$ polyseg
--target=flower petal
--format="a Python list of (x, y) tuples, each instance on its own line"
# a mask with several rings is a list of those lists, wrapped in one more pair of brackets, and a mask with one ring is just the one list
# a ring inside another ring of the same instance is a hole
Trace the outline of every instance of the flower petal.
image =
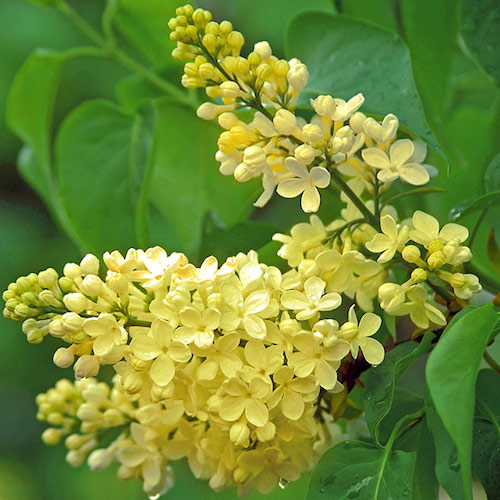
[(376, 147), (371, 147), (365, 149), (361, 152), (363, 159), (367, 164), (375, 168), (381, 169), (385, 169), (389, 168), (390, 164), (389, 159), (384, 151)]
[(156, 384), (160, 386), (166, 386), (173, 378), (175, 374), (175, 367), (174, 363), (168, 354), (161, 354), (153, 363), (150, 369), (150, 377), (152, 381)]
[(415, 148), (413, 142), (409, 139), (401, 139), (394, 142), (391, 146), (389, 153), (391, 163), (398, 166), (402, 166), (413, 154)]

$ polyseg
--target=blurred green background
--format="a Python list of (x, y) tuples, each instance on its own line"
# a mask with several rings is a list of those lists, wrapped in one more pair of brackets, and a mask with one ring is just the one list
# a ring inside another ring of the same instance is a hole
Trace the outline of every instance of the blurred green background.
[[(303, 2), (299, 0), (206, 0), (197, 3), (214, 11), (215, 19), (229, 18), (251, 43), (267, 38), (278, 56), (299, 57), (309, 64), (326, 65), (326, 77), (318, 74), (320, 68), (310, 66), (312, 80), (324, 86), (319, 89), (345, 98), (357, 92), (355, 76), (363, 65), (358, 89), (370, 95), (370, 80), (374, 80), (371, 112), (383, 114), (394, 110), (384, 108), (384, 103), (399, 99), (403, 111), (421, 102), (426, 121), (410, 114), (406, 124), (438, 146), (427, 161), (439, 167), (440, 176), (433, 184), (447, 189), (447, 194), (408, 199), (402, 210), (404, 216), (424, 205), (445, 222), (450, 209), (466, 199), (472, 199), (489, 190), (500, 189), (499, 156), (500, 123), (498, 77), (500, 14), (494, 1), (452, 0), (348, 0)], [(133, 212), (113, 215), (125, 220), (108, 239), (100, 237), (95, 228), (103, 222), (92, 211), (77, 229), (79, 243), (75, 244), (62, 231), (42, 199), (17, 171), (16, 159), (22, 145), (5, 121), (7, 97), (15, 76), (28, 56), (38, 47), (63, 51), (89, 42), (56, 11), (24, 0), (2, 0), (0, 6), (0, 167), (0, 284), (2, 290), (20, 275), (50, 267), (60, 270), (66, 261), (78, 261), (85, 251), (124, 250), (142, 240), (128, 231), (133, 225)], [(36, 421), (34, 398), (64, 376), (71, 377), (71, 370), (60, 370), (50, 362), (56, 343), (49, 339), (34, 347), (26, 342), (19, 325), (0, 317), (0, 500), (142, 498), (140, 484), (116, 481), (113, 470), (91, 473), (85, 465), (74, 470), (64, 462), (64, 447), (46, 448), (39, 438), (44, 427)], [(214, 181), (221, 203), (231, 203), (223, 189), (236, 191), (235, 206), (241, 212), (238, 219), (229, 216), (213, 201), (199, 209), (193, 229), (182, 232), (186, 219), (167, 203), (168, 191), (157, 189), (150, 200), (148, 244), (163, 244), (168, 250), (183, 249), (196, 262), (211, 252), (221, 259), (237, 251), (261, 246), (263, 258), (272, 263), (276, 244), (265, 245), (275, 230), (283, 231), (304, 218), (296, 200), (274, 200), (264, 210), (253, 211), (251, 203), (259, 192), (255, 185), (246, 188), (217, 175)], [(87, 99), (108, 99), (133, 112), (143, 100), (158, 94), (129, 70), (108, 59), (85, 57), (65, 63), (55, 107), (53, 134), (70, 112)], [(119, 33), (130, 53), (178, 86), (179, 66), (171, 61), (166, 22), (176, 3), (169, 0), (120, 0)], [(87, 196), (92, 202), (92, 188), (85, 192), (84, 177), (78, 173), (86, 166), (76, 158), (60, 181), (75, 200), (76, 212), (68, 211), (76, 219), (89, 209), (87, 204), (77, 205)], [(489, 210), (474, 246), (479, 266), (491, 276), (497, 271), (488, 264), (485, 248), (488, 229), (496, 227), (500, 235), (500, 212), (495, 206)], [(198, 159), (212, 157), (216, 150), (215, 135), (211, 130), (207, 139), (203, 128), (189, 137), (193, 120), (176, 122), (187, 138), (184, 146), (189, 149), (189, 141), (203, 141)], [(388, 54), (400, 54), (400, 59), (389, 60), (366, 43), (362, 51), (348, 38), (366, 32), (394, 44)], [(70, 2), (92, 26), (98, 27), (105, 1), (101, 0), (77, 1)], [(329, 29), (322, 14), (292, 19), (306, 9), (338, 14), (336, 30), (325, 34), (314, 21), (323, 18), (322, 28)], [(327, 222), (334, 217), (340, 205), (334, 197), (325, 196), (320, 213)], [(175, 185), (191, 189), (189, 167), (180, 160)], [(168, 497), (183, 498), (183, 484), (192, 484), (184, 468), (179, 469), (178, 485)], [(387, 82), (402, 87), (398, 96), (384, 94)], [(207, 490), (196, 485), (189, 498), (204, 498)], [(471, 228), (478, 216), (477, 211), (463, 220)], [(182, 202), (189, 206), (193, 201), (192, 190)], [(158, 5), (162, 9), (158, 16), (150, 15)], [(331, 56), (340, 52), (347, 55), (342, 59)], [(73, 172), (76, 176), (76, 188), (71, 182)], [(158, 178), (168, 184), (172, 177)], [(178, 161), (167, 155), (165, 161)]]

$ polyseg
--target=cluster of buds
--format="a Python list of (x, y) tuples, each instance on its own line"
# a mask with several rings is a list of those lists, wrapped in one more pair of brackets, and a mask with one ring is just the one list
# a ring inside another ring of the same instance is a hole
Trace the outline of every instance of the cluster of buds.
[[(176, 58), (192, 60), (186, 64), (182, 82), (188, 88), (204, 87), (210, 98), (219, 100), (218, 104), (207, 102), (198, 107), (198, 117), (209, 120), (218, 117), (219, 124), (224, 130), (220, 136), (216, 158), (221, 163), (220, 170), (223, 175), (233, 175), (237, 181), (242, 182), (262, 176), (263, 192), (254, 205), (261, 207), (268, 201), (276, 190), (283, 197), (291, 198), (302, 195), (301, 203), (304, 212), (316, 212), (320, 204), (319, 190), (330, 186), (332, 171), (349, 179), (349, 185), (358, 196), (373, 193), (374, 189), (386, 190), (394, 180), (400, 179), (415, 186), (427, 183), (435, 169), (422, 163), (426, 155), (426, 147), (421, 143), (406, 139), (396, 140), (399, 122), (396, 116), (389, 114), (380, 122), (358, 111), (365, 99), (360, 93), (347, 101), (327, 95), (321, 95), (310, 101), (314, 116), (308, 121), (294, 113), (300, 92), (308, 83), (308, 71), (305, 65), (296, 59), (288, 61), (275, 58), (268, 42), (259, 42), (246, 58), (239, 54), (245, 40), (240, 33), (232, 31), (232, 25), (226, 21), (219, 24), (212, 21), (210, 13), (187, 5), (177, 9), (177, 16), (170, 21), (171, 38), (179, 44), (173, 53)], [(250, 120), (245, 120), (239, 109), (250, 109), (255, 112)]]

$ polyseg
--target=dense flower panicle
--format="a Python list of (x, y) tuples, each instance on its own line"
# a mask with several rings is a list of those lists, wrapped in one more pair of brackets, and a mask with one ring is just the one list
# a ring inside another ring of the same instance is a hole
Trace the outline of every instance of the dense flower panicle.
[[(316, 462), (323, 433), (320, 422), (315, 417), (320, 389), (339, 391), (343, 388), (336, 373), (349, 352), (356, 359), (360, 347), (367, 359), (378, 365), (384, 347), (369, 336), (377, 331), (381, 322), (371, 321), (372, 329), (363, 331), (364, 315), (358, 330), (345, 332), (352, 319), (340, 326), (337, 320), (327, 318), (342, 304), (341, 294), (327, 291), (327, 282), (307, 272), (292, 270), (283, 274), (277, 268), (260, 263), (254, 251), (230, 258), (220, 268), (215, 257), (208, 257), (198, 269), (181, 254), (169, 254), (157, 246), (146, 251), (130, 249), (125, 256), (116, 251), (104, 255), (106, 278), (100, 280), (98, 258), (88, 254), (79, 264), (67, 264), (61, 277), (52, 269), (20, 279), (3, 294), (6, 301), (5, 316), (22, 322), (30, 342), (40, 342), (45, 335), (52, 335), (66, 344), (53, 354), (56, 365), (68, 368), (73, 362), (77, 383), (63, 381), (39, 398), (39, 418), (52, 425), (44, 434), (44, 441), (53, 445), (65, 436), (69, 462), (75, 466), (86, 460), (94, 470), (119, 462), (119, 478), (138, 477), (150, 495), (166, 490), (173, 482), (169, 461), (187, 456), (195, 476), (209, 479), (211, 486), (218, 490), (237, 485), (240, 494), (248, 494), (253, 488), (267, 493), (279, 479), (293, 480)], [(94, 379), (103, 364), (112, 364), (116, 373), (111, 387)], [(120, 427), (120, 434), (112, 443), (103, 442), (106, 428)], [(270, 463), (265, 475), (253, 466), (254, 455)], [(223, 449), (216, 443), (222, 439), (226, 444)], [(318, 239), (307, 252), (323, 241)], [(313, 217), (318, 230), (323, 226)]]

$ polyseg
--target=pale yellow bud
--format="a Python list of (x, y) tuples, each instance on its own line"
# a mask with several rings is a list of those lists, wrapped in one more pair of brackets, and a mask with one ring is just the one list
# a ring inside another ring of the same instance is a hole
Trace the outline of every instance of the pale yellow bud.
[(65, 265), (63, 270), (64, 276), (73, 280), (81, 277), (82, 273), (80, 266), (74, 263), (69, 263)]
[(414, 245), (409, 245), (404, 248), (402, 252), (402, 256), (404, 260), (410, 263), (415, 263), (420, 259), (421, 255), (420, 250)]
[(218, 121), (219, 125), (223, 128), (227, 130), (229, 130), (234, 126), (236, 126), (239, 122), (239, 120), (237, 116), (233, 113), (228, 112), (224, 112), (219, 116)]
[(205, 30), (206, 33), (209, 33), (215, 36), (218, 36), (220, 33), (220, 28), (218, 23), (213, 21), (211, 21), (206, 25)]
[(287, 74), (287, 78), (288, 82), (292, 87), (300, 89), (304, 88), (307, 84), (309, 76), (307, 68), (304, 64), (300, 63), (295, 65), (290, 68)]
[(222, 34), (226, 34), (226, 35), (232, 32), (233, 28), (232, 24), (228, 21), (225, 20), (220, 23), (220, 30)]
[(230, 81), (226, 81), (221, 83), (219, 87), (220, 94), (224, 99), (231, 100), (235, 99), (241, 95), (241, 90), (239, 86), (236, 82)]
[(272, 54), (272, 50), (270, 44), (266, 41), (261, 41), (263, 42), (259, 42), (255, 43), (253, 51), (258, 54), (258, 55), (264, 59), (270, 58)]
[(63, 299), (64, 304), (68, 310), (77, 313), (77, 314), (82, 312), (89, 307), (90, 302), (83, 294), (79, 293), (69, 293), (64, 296)]
[(358, 332), (358, 326), (354, 323), (350, 322), (346, 322), (340, 327), (339, 334), (339, 338), (349, 341), (350, 340), (352, 340), (357, 336)]
[(215, 54), (216, 50), (217, 52), (217, 48), (218, 42), (217, 37), (211, 34), (205, 34), (202, 40), (203, 47), (204, 46), (210, 54)]
[(56, 298), (51, 290), (43, 290), (39, 293), (38, 298), (39, 302), (41, 306), (52, 306), (56, 307), (60, 306), (60, 301)]
[(74, 366), (75, 375), (77, 379), (82, 379), (95, 376), (99, 371), (100, 365), (97, 356), (83, 355), (76, 362)]
[(142, 377), (136, 373), (129, 373), (123, 377), (121, 381), (125, 391), (131, 394), (135, 394), (141, 390), (143, 383)]
[(247, 59), (250, 65), (254, 66), (258, 66), (262, 61), (262, 57), (257, 53), (256, 52), (252, 52), (248, 55)]
[(438, 268), (442, 266), (446, 263), (446, 259), (442, 251), (439, 250), (434, 252), (428, 257), (427, 262), (430, 268), (433, 269)]
[(92, 297), (96, 297), (100, 295), (104, 285), (102, 281), (98, 276), (92, 274), (88, 274), (84, 279), (80, 288), (86, 294)]
[(85, 421), (92, 421), (101, 418), (101, 414), (96, 406), (92, 404), (88, 403), (84, 403), (79, 406), (76, 414), (79, 419)]
[(355, 133), (358, 133), (363, 132), (363, 127), (366, 120), (366, 116), (361, 112), (355, 112), (351, 117), (349, 121), (349, 124), (352, 129)]
[(302, 133), (304, 138), (307, 143), (313, 144), (321, 142), (323, 138), (322, 132), (320, 127), (316, 125), (312, 124), (306, 124), (302, 129)]
[(294, 152), (294, 157), (301, 163), (305, 165), (309, 165), (313, 161), (316, 156), (315, 150), (308, 144), (302, 144), (296, 148)]
[(73, 280), (69, 278), (64, 276), (59, 279), (59, 286), (63, 292), (69, 292), (73, 290), (74, 289), (74, 285)]
[(243, 160), (246, 165), (252, 169), (260, 169), (264, 167), (266, 163), (266, 155), (264, 151), (261, 147), (257, 146), (252, 146), (245, 148)]
[(85, 454), (80, 452), (76, 450), (72, 450), (68, 452), (66, 456), (66, 460), (71, 466), (76, 467), (81, 465), (85, 459)]
[(121, 412), (116, 409), (112, 408), (104, 411), (103, 417), (105, 422), (106, 426), (111, 427), (116, 427), (124, 424), (125, 420)]
[(60, 430), (53, 428), (47, 428), (49, 429), (45, 429), (41, 436), (43, 441), (45, 445), (52, 446), (57, 445), (60, 441), (62, 436)]
[(440, 241), (438, 240), (434, 240), (429, 243), (428, 249), (430, 253), (434, 253), (439, 251), (442, 250), (443, 246), (443, 243)]
[(461, 288), (465, 286), (466, 282), (466, 280), (464, 274), (460, 273), (455, 273), (453, 274), (452, 274), (449, 280), (450, 285), (454, 288)]
[(297, 121), (296, 117), (293, 113), (289, 111), (284, 109), (279, 109), (276, 113), (273, 119), (274, 126), (278, 132), (283, 135), (289, 135), (293, 133), (297, 128)]
[(99, 471), (104, 469), (108, 467), (112, 462), (113, 456), (107, 449), (99, 449), (93, 451), (89, 456), (87, 461), (89, 468), (93, 471)]
[(274, 64), (273, 69), (273, 71), (277, 77), (283, 77), (287, 76), (288, 70), (289, 72), (290, 67), (287, 61), (285, 60), (279, 60)]
[(244, 44), (244, 39), (243, 35), (239, 32), (237, 31), (233, 31), (228, 35), (227, 42), (230, 47), (238, 49), (242, 47)]
[(256, 73), (257, 77), (261, 80), (265, 81), (266, 80), (271, 76), (272, 72), (270, 66), (266, 63), (261, 63), (257, 68)]
[(53, 268), (49, 268), (40, 272), (38, 275), (38, 281), (40, 285), (45, 288), (52, 288), (56, 286), (58, 278), (58, 274)]
[(71, 350), (72, 349), (61, 347), (54, 352), (53, 359), (54, 364), (60, 368), (66, 368), (72, 365), (74, 360), (74, 356)]
[(86, 442), (87, 441), (82, 435), (78, 434), (71, 434), (66, 438), (65, 442), (65, 446), (70, 450), (76, 450), (82, 447)]
[(317, 97), (317, 98), (313, 100), (311, 98), (311, 104), (318, 115), (323, 116), (327, 116), (331, 117), (335, 113), (336, 107), (335, 101), (332, 96), (326, 95), (322, 95)]
[(426, 281), (428, 277), (428, 273), (423, 269), (421, 268), (417, 268), (412, 271), (411, 275), (411, 279), (412, 279), (414, 283), (422, 283)]
[(97, 275), (99, 271), (99, 259), (95, 255), (91, 254), (86, 254), (80, 263), (81, 272), (85, 275)]

